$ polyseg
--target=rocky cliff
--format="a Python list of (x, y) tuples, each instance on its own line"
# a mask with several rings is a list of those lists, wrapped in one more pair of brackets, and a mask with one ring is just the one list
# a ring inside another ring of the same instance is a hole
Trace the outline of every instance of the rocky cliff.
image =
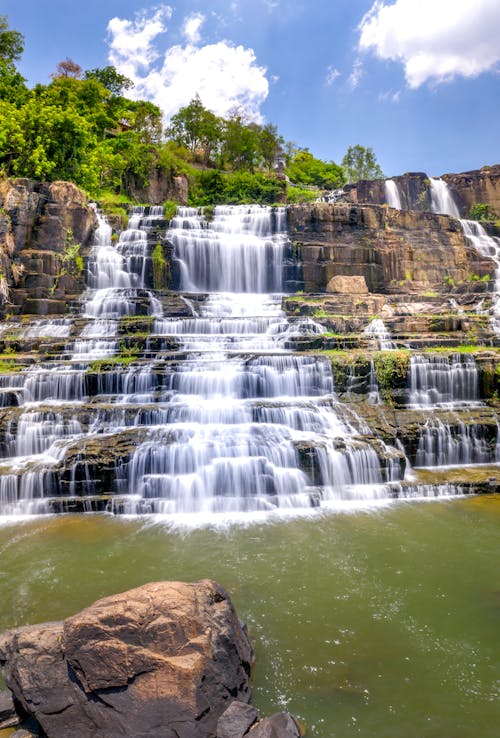
[(331, 278), (339, 275), (364, 277), (369, 291), (377, 293), (413, 293), (425, 290), (440, 290), (449, 284), (479, 287), (483, 276), (493, 274), (494, 264), (487, 258), (481, 257), (468, 243), (458, 222), (450, 217), (423, 212), (400, 210), (374, 205), (317, 203), (304, 205), (293, 205), (288, 208), (289, 232), (303, 265), (304, 292), (324, 292)]
[[(493, 216), (500, 217), (500, 165), (494, 165), (475, 170), (457, 174), (444, 174), (440, 177), (447, 182), (451, 189), (461, 217), (468, 218), (472, 206), (476, 204), (489, 204)], [(429, 178), (427, 174), (419, 172), (406, 174), (392, 177), (397, 187), (401, 200), (402, 208), (420, 211), (430, 211), (430, 201)], [(353, 185), (348, 185), (345, 189), (349, 202), (364, 204), (386, 204), (387, 200), (384, 180), (361, 181)]]
[(0, 181), (0, 261), (4, 288), (1, 295), (3, 312), (38, 314), (61, 314), (67, 311), (69, 302), (81, 294), (84, 288), (83, 255), (86, 247), (91, 243), (95, 227), (95, 214), (85, 194), (73, 184), (65, 182), (39, 183), (24, 179)]

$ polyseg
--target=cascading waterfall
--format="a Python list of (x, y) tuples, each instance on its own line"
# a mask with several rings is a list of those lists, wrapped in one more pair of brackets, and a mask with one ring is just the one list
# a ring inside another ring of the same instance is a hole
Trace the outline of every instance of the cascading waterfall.
[(421, 430), (415, 460), (415, 467), (428, 467), (461, 466), (476, 464), (486, 464), (497, 463), (500, 459), (498, 444), (498, 426), (495, 430), (495, 435), (488, 438), (484, 429), (475, 425), (469, 426), (458, 417), (444, 422), (438, 418), (430, 419)]
[(426, 355), (418, 354), (410, 356), (409, 377), (409, 404), (414, 407), (457, 407), (471, 405), (476, 405), (480, 402), (477, 366), (474, 357), (468, 355), (454, 354), (449, 357), (432, 354)]
[[(167, 413), (159, 408), (148, 411), (147, 420), (159, 423), (150, 429), (150, 438), (137, 448), (128, 467), (130, 497), (125, 506), (126, 512), (157, 512), (168, 514), (264, 512), (279, 509), (308, 509), (318, 503), (318, 484), (323, 500), (375, 497), (375, 488), (400, 477), (399, 465), (396, 471), (373, 447), (354, 435), (359, 433), (338, 409), (330, 364), (326, 358), (293, 355), (284, 351), (280, 338), (288, 334), (315, 335), (324, 330), (311, 320), (290, 327), (281, 310), (279, 297), (268, 293), (282, 288), (282, 267), (286, 236), (283, 230), (283, 212), (257, 206), (217, 207), (209, 224), (197, 209), (181, 208), (167, 235), (174, 246), (174, 256), (180, 264), (181, 286), (185, 291), (211, 294), (198, 309), (199, 314), (189, 318), (157, 318), (154, 332), (176, 335), (186, 356), (170, 375), (166, 390), (171, 401)], [(240, 352), (252, 349), (252, 357), (242, 357)]]
[(482, 225), (476, 221), (461, 219), (460, 222), (465, 235), (470, 243), (479, 253), (492, 259), (496, 263), (494, 290), (494, 295), (492, 308), (491, 325), (496, 335), (500, 337), (500, 238), (489, 236)]
[(367, 336), (377, 341), (380, 350), (394, 350), (397, 348), (396, 344), (392, 341), (392, 337), (390, 333), (387, 329), (381, 318), (375, 318), (370, 321), (370, 323), (364, 328), (363, 333)]
[(452, 192), (448, 185), (444, 180), (437, 178), (429, 178), (431, 202), (431, 212), (438, 214), (445, 214), (458, 219), (461, 217), (457, 206), (454, 200)]
[(397, 185), (395, 181), (391, 179), (385, 181), (384, 185), (385, 187), (385, 196), (387, 204), (391, 207), (400, 210), (402, 209), (402, 205), (401, 198)]
[(491, 325), (496, 335), (500, 337), (500, 238), (489, 236), (482, 225), (476, 221), (461, 218), (458, 208), (454, 200), (452, 191), (444, 180), (430, 178), (431, 194), (431, 204), (432, 212), (446, 214), (459, 219), (465, 236), (471, 245), (482, 255), (490, 258), (496, 263), (494, 291)]
[[(245, 516), (307, 512), (318, 506), (330, 507), (417, 493), (403, 486), (404, 454), (373, 437), (370, 429), (351, 408), (337, 400), (329, 357), (290, 352), (295, 342), (319, 336), (325, 329), (310, 319), (287, 319), (280, 306), (287, 243), (285, 209), (254, 206), (216, 207), (210, 222), (196, 209), (180, 208), (166, 235), (179, 268), (180, 280), (191, 315), (184, 317), (164, 315), (160, 299), (147, 287), (151, 272), (148, 233), (163, 217), (162, 209), (133, 208), (128, 227), (114, 244), (109, 227), (102, 215), (88, 267), (88, 289), (83, 297), (79, 321), (86, 323), (76, 336), (71, 322), (40, 321), (35, 334), (70, 335), (60, 358), (14, 375), (0, 375), (0, 400), (17, 407), (1, 447), (0, 480), (0, 510), (5, 514), (48, 512), (61, 509), (102, 509), (133, 514), (154, 513), (201, 522)], [(117, 352), (119, 321), (126, 316), (146, 318), (152, 327), (143, 353), (126, 366), (111, 362), (104, 372), (92, 367), (94, 359), (109, 359)], [(94, 507), (98, 480), (85, 446), (95, 441), (97, 450), (122, 443), (124, 452), (114, 460), (114, 476), (101, 507)], [(393, 348), (384, 326), (374, 325), (371, 334), (383, 348)], [(64, 496), (84, 497), (81, 508), (58, 502)], [(434, 380), (422, 381), (416, 390), (427, 393)], [(377, 401), (374, 365), (369, 390)], [(463, 389), (468, 402), (473, 390)], [(457, 490), (441, 488), (443, 495)], [(438, 384), (444, 403), (445, 390)]]

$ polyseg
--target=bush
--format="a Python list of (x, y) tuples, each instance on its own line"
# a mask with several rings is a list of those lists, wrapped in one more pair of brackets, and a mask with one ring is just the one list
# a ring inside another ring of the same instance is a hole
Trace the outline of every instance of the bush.
[(291, 204), (298, 203), (304, 203), (311, 202), (316, 200), (320, 192), (314, 190), (306, 189), (290, 185), (288, 185), (286, 191), (287, 203)]
[(490, 205), (486, 203), (474, 203), (470, 209), (470, 219), (480, 221), (491, 221), (495, 220), (496, 215), (493, 211)]

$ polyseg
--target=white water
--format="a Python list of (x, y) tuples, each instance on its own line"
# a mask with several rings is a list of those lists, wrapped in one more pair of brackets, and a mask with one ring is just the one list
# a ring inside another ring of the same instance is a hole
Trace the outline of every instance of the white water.
[(491, 258), (496, 265), (493, 303), (491, 311), (492, 315), (491, 324), (496, 335), (500, 337), (500, 239), (488, 235), (483, 227), (479, 222), (460, 218), (459, 212), (453, 197), (452, 191), (444, 180), (436, 179), (430, 179), (432, 212), (443, 213), (459, 219), (465, 236), (469, 242), (481, 255)]
[[(195, 209), (181, 209), (166, 237), (173, 243), (181, 274), (182, 289), (191, 293), (192, 316), (177, 319), (164, 315), (158, 298), (147, 289), (147, 231), (162, 213), (138, 208), (131, 215), (129, 227), (114, 246), (109, 228), (102, 217), (90, 263), (89, 288), (83, 299), (81, 316), (87, 323), (66, 350), (72, 360), (55, 362), (16, 375), (0, 376), (0, 395), (18, 397), (22, 407), (10, 424), (0, 471), (0, 508), (4, 514), (50, 512), (52, 496), (94, 494), (97, 481), (83, 449), (88, 439), (100, 440), (103, 448), (122, 432), (133, 433), (125, 445), (133, 450), (130, 458), (116, 464), (111, 511), (164, 514), (176, 522), (190, 518), (194, 523), (282, 514), (308, 514), (319, 505), (328, 509), (391, 500), (395, 494), (414, 495), (416, 491), (402, 485), (402, 454), (373, 438), (370, 430), (351, 408), (337, 401), (329, 358), (289, 352), (288, 345), (320, 335), (324, 328), (309, 319), (287, 320), (281, 309), (282, 270), (287, 244), (284, 209), (241, 206), (216, 208), (211, 224)], [(118, 367), (94, 375), (87, 362), (116, 353), (120, 317), (135, 315), (139, 300), (154, 320), (145, 356), (125, 368)], [(70, 449), (76, 461), (66, 470), (63, 484), (57, 474)], [(372, 335), (377, 341), (390, 342), (390, 336), (379, 328)], [(172, 337), (174, 349), (153, 349), (158, 340), (167, 347)], [(370, 388), (375, 403), (377, 392), (374, 371)]]
[(460, 218), (460, 214), (457, 206), (454, 200), (453, 195), (448, 185), (444, 180), (436, 178), (430, 178), (431, 211), (438, 214), (445, 214), (456, 218)]
[(381, 318), (375, 318), (370, 321), (370, 323), (364, 328), (363, 333), (370, 338), (376, 341), (380, 350), (394, 350), (397, 348), (396, 344), (392, 341), (392, 337), (390, 333), (387, 329)]
[(386, 201), (389, 206), (396, 209), (401, 210), (402, 206), (400, 194), (396, 182), (390, 179), (385, 181), (385, 191)]
[(410, 356), (409, 379), (409, 402), (411, 406), (427, 408), (438, 407), (463, 407), (469, 405), (476, 405), (480, 402), (477, 366), (474, 357), (468, 355), (454, 354), (449, 357), (435, 354), (423, 355), (418, 354)]

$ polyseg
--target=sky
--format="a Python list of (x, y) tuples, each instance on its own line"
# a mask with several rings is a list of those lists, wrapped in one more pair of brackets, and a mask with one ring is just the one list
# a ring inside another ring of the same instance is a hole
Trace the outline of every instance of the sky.
[(421, 170), (432, 176), (500, 163), (500, 0), (209, 0), (172, 0), (168, 3), (141, 0), (0, 0), (0, 15), (7, 15), (9, 26), (25, 35), (25, 50), (18, 67), (30, 85), (49, 82), (58, 62), (70, 57), (86, 70), (111, 64), (136, 83), (129, 95), (155, 102), (164, 111), (165, 121), (198, 93), (205, 106), (222, 116), (238, 105), (252, 121), (274, 123), (286, 140), (309, 150), (318, 157), (339, 163), (350, 144), (372, 147), (386, 177)]

